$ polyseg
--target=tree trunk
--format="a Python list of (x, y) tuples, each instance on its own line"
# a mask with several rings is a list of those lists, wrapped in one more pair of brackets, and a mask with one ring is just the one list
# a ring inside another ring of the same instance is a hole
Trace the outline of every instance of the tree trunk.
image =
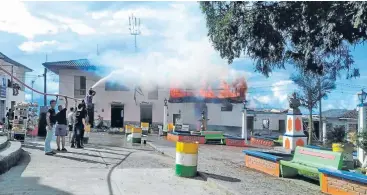
[(320, 76), (318, 81), (319, 93), (319, 139), (322, 143), (323, 138), (322, 129), (323, 125), (322, 122), (323, 124), (322, 117), (322, 100), (321, 85), (321, 80)]
[(312, 137), (313, 122), (312, 117), (312, 109), (313, 108), (309, 109), (309, 118), (308, 133), (309, 134), (308, 141), (308, 145), (311, 145)]

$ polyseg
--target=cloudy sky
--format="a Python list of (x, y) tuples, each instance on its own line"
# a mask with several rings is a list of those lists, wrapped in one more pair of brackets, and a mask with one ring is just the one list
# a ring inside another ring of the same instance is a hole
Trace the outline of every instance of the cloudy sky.
[[(244, 58), (238, 59), (231, 65), (221, 59), (219, 55), (213, 48), (206, 35), (207, 31), (204, 17), (200, 10), (197, 2), (19, 2), (11, 0), (6, 0), (6, 6), (0, 6), (0, 51), (9, 57), (33, 69), (26, 77), (28, 83), (44, 70), (41, 64), (45, 61), (46, 53), (49, 61), (56, 61), (89, 58), (95, 58), (98, 45), (101, 58), (106, 62), (116, 65), (123, 63), (128, 63), (130, 69), (137, 68), (146, 70), (160, 72), (164, 71), (174, 77), (190, 80), (195, 80), (199, 75), (208, 79), (215, 79), (223, 75), (224, 71), (228, 76), (238, 75), (244, 75), (249, 83), (249, 91), (250, 107), (265, 108), (285, 108), (287, 104), (287, 95), (297, 88), (288, 78), (294, 71), (290, 66), (285, 70), (277, 70), (268, 78), (255, 72), (252, 60)], [(367, 61), (366, 46), (359, 46), (352, 50), (355, 58), (355, 66), (361, 69), (361, 77), (353, 80), (346, 80), (343, 75), (337, 82), (337, 88), (323, 103), (323, 109), (339, 108), (354, 109), (357, 102), (355, 94), (367, 84), (366, 70), (363, 66)], [(141, 20), (141, 33), (137, 38), (138, 49), (136, 54), (134, 47), (134, 37), (130, 35), (128, 18), (132, 13)], [(58, 92), (58, 84), (57, 75), (50, 73), (48, 79), (48, 86), (49, 92), (54, 93)], [(34, 87), (43, 90), (42, 78), (37, 78)], [(151, 60), (147, 61), (137, 60), (145, 57)], [(36, 94), (34, 98), (42, 98)], [(155, 76), (150, 79), (157, 80)]]

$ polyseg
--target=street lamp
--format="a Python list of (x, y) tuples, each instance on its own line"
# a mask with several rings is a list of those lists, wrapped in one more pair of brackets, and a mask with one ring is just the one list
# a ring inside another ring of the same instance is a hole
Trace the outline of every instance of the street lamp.
[(358, 99), (360, 100), (361, 104), (362, 106), (367, 96), (367, 93), (365, 92), (364, 92), (363, 88), (361, 93), (358, 93)]

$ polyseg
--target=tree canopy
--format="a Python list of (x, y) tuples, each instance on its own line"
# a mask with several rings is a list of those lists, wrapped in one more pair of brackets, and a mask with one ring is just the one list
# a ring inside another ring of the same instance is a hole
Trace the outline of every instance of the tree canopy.
[(268, 76), (271, 71), (278, 68), (284, 68), (286, 63), (293, 61), (304, 62), (292, 64), (306, 71), (321, 74), (330, 71), (335, 74), (342, 70), (347, 70), (347, 78), (359, 76), (359, 70), (352, 67), (353, 61), (349, 47), (364, 42), (367, 38), (367, 2), (349, 1), (351, 2), (309, 1), (255, 2), (238, 1), (234, 2), (220, 2), (210, 1), (199, 3), (205, 16), (208, 29), (208, 35), (214, 46), (220, 53), (221, 57), (227, 59), (229, 63), (243, 55), (249, 56), (255, 63), (256, 70)]
[(307, 108), (309, 112), (309, 133), (308, 131), (309, 137), (309, 144), (311, 144), (312, 135), (312, 131), (313, 125), (310, 124), (313, 124), (312, 115), (312, 109), (317, 107), (317, 102), (326, 97), (332, 90), (336, 88), (335, 82), (335, 78), (331, 74), (323, 75), (322, 76), (311, 72), (299, 72), (301, 73), (291, 75), (291, 80), (299, 87), (299, 91), (296, 93), (301, 102), (301, 106)]

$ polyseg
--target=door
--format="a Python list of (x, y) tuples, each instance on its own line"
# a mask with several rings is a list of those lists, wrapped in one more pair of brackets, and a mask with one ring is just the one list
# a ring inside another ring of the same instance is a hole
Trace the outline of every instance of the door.
[(152, 122), (152, 105), (150, 104), (140, 104), (140, 122), (142, 122), (149, 123), (151, 126)]
[(282, 134), (284, 134), (286, 129), (285, 120), (279, 120), (279, 132)]
[(173, 124), (176, 125), (177, 118), (178, 120), (180, 118), (180, 114), (173, 114)]
[(16, 102), (15, 101), (11, 101), (11, 109), (14, 111), (15, 106)]
[(247, 116), (247, 129), (248, 133), (249, 133), (254, 131), (254, 116)]
[(124, 106), (122, 105), (111, 105), (111, 127), (114, 128), (121, 128), (123, 127), (123, 123), (124, 119), (123, 116), (124, 110)]

